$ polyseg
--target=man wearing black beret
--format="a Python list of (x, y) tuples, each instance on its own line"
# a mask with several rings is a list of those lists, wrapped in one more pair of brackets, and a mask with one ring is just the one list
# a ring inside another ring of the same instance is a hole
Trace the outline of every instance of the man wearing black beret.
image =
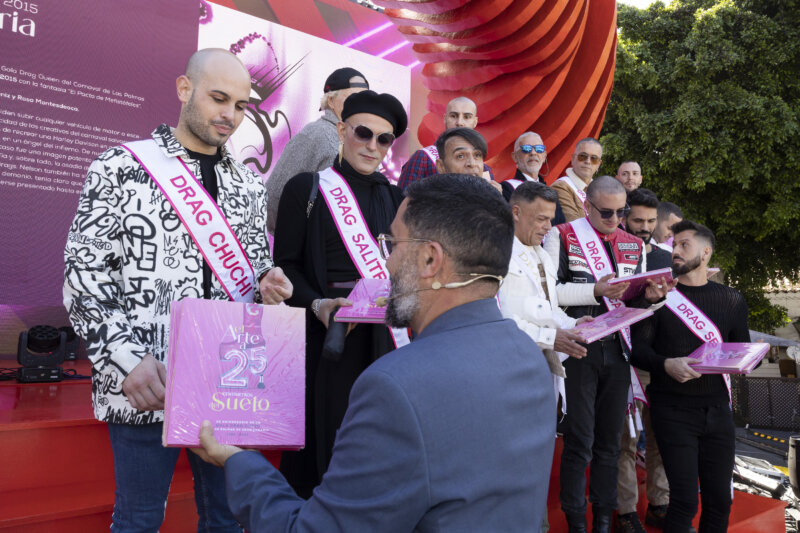
[(308, 497), (327, 469), (331, 457), (334, 439), (348, 405), (350, 390), (356, 379), (367, 366), (403, 341), (382, 324), (348, 324), (331, 320), (337, 308), (352, 305), (346, 298), (358, 279), (375, 277), (388, 279), (376, 240), (379, 234), (386, 233), (403, 198), (402, 191), (376, 170), (394, 142), (407, 128), (407, 116), (402, 104), (393, 96), (366, 90), (351, 95), (345, 100), (337, 127), (338, 154), (332, 166), (319, 172), (302, 172), (287, 183), (280, 201), (275, 234), (274, 259), (294, 284), (294, 298), (287, 304), (307, 308), (306, 367), (306, 447), (303, 451), (284, 453), (280, 469), (300, 496)]

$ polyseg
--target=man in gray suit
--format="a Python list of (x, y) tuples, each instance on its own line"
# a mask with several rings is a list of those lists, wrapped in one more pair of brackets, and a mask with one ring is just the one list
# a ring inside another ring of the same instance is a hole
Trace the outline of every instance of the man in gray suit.
[(494, 296), (508, 268), (514, 233), (511, 209), (487, 182), (466, 175), (438, 175), (411, 185), (391, 227), (392, 234), (378, 237), (392, 283), (386, 321), (393, 327), (410, 327), (416, 336), (413, 342), (378, 359), (359, 377), (352, 390), (349, 408), (338, 434), (330, 467), (309, 501), (300, 499), (276, 470), (260, 454), (218, 444), (207, 421), (201, 429), (201, 457), (225, 468), (228, 503), (240, 523), (249, 531), (384, 532), (441, 532), (532, 531), (541, 527), (554, 448), (555, 402), (548, 367), (538, 346), (510, 320), (503, 319)]

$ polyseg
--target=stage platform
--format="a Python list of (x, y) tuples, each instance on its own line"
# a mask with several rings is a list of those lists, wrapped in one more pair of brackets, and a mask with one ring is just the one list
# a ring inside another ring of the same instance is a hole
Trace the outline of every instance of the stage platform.
[[(14, 381), (0, 382), (0, 454), (4, 467), (0, 482), (0, 533), (80, 533), (108, 531), (114, 500), (113, 462), (106, 425), (94, 419), (91, 407), (91, 384), (89, 380), (73, 380), (50, 384), (19, 384)], [(784, 531), (784, 502), (736, 492), (729, 532), (774, 533)], [(196, 532), (197, 519), (193, 495), (191, 471), (184, 453), (179, 459), (169, 497), (162, 533)], [(566, 523), (558, 502), (558, 481), (561, 439), (557, 439), (548, 500), (548, 513), (552, 533), (567, 532)], [(87, 361), (65, 363), (64, 369), (74, 369), (78, 374), (89, 375), (90, 367)], [(643, 518), (647, 503), (641, 478), (639, 509)], [(659, 531), (648, 527), (649, 532)]]

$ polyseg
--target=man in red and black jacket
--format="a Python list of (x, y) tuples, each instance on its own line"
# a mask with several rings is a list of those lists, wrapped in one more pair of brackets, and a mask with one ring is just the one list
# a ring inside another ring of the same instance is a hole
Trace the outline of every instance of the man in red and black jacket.
[[(591, 463), (590, 490), (589, 498), (593, 506), (593, 532), (606, 532), (610, 530), (610, 518), (617, 504), (617, 465), (630, 383), (629, 348), (621, 333), (615, 333), (588, 345), (587, 356), (581, 359), (570, 358), (564, 362), (567, 415), (564, 427), (564, 447), (561, 463), (561, 506), (567, 517), (571, 532), (586, 532), (585, 468)], [(571, 317), (597, 316), (608, 311), (628, 287), (627, 283), (612, 285), (608, 283), (612, 278), (632, 275), (646, 270), (646, 256), (642, 240), (617, 227), (627, 213), (625, 189), (615, 178), (604, 176), (592, 181), (587, 190), (586, 209), (588, 217), (555, 227), (546, 238), (545, 248), (558, 265), (558, 280), (557, 287), (559, 302)], [(650, 283), (643, 295), (625, 304), (632, 307), (645, 307), (663, 300), (671, 285)]]

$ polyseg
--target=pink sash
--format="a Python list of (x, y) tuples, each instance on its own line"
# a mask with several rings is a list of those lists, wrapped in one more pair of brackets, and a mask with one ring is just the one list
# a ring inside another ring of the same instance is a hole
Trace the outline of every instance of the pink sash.
[[(320, 191), (327, 204), (346, 249), (362, 278), (381, 279), (389, 279), (389, 274), (384, 261), (381, 256), (377, 243), (371, 234), (355, 197), (347, 182), (331, 167), (319, 172), (320, 179), (319, 183)], [(406, 329), (389, 328), (397, 348), (408, 344), (410, 340)]]
[(167, 157), (154, 139), (130, 142), (123, 145), (141, 165), (169, 202), (225, 291), (231, 300), (246, 303), (252, 302), (254, 298), (255, 277), (253, 269), (239, 241), (219, 207), (182, 160), (178, 157)]

